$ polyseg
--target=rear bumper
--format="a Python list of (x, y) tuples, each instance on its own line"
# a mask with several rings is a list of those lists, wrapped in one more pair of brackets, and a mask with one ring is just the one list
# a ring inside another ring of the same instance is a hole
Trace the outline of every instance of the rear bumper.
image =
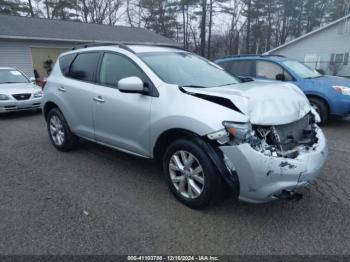
[(255, 150), (248, 144), (244, 144), (237, 146), (224, 146), (220, 148), (237, 172), (240, 184), (240, 192), (239, 199), (243, 201), (255, 203), (261, 203), (270, 201), (276, 199), (279, 194), (284, 190), (293, 191), (298, 188), (307, 186), (312, 181), (319, 176), (328, 156), (327, 142), (322, 131), (318, 128), (317, 133), (318, 143), (309, 149), (301, 149), (297, 158), (293, 159), (269, 156), (267, 156)]
[(13, 100), (0, 101), (0, 113), (16, 112), (17, 111), (32, 110), (41, 109), (42, 98), (33, 98), (35, 99), (21, 100), (23, 101)]

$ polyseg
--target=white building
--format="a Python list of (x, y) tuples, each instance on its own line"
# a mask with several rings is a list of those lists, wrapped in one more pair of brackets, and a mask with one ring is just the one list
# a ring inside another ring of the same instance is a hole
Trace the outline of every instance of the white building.
[(292, 59), (296, 59), (306, 64), (315, 69), (322, 69), (326, 74), (344, 76), (350, 77), (350, 66), (349, 62), (350, 44), (350, 14), (325, 26), (309, 33), (267, 52), (267, 54), (282, 55)]

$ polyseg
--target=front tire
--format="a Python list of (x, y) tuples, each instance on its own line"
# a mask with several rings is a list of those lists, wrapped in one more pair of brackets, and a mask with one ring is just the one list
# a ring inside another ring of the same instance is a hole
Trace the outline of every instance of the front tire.
[(47, 118), (47, 126), (50, 139), (55, 148), (62, 152), (66, 152), (70, 151), (76, 147), (78, 143), (78, 138), (71, 132), (69, 127), (61, 111), (57, 108), (54, 108), (49, 111)]
[(213, 163), (207, 154), (198, 144), (193, 141), (185, 139), (179, 139), (172, 143), (167, 149), (163, 159), (163, 169), (169, 188), (178, 200), (189, 207), (197, 209), (207, 207), (217, 195), (221, 179)]
[(319, 115), (321, 119), (321, 120), (320, 124), (323, 125), (327, 122), (329, 114), (327, 105), (321, 99), (313, 97), (310, 97), (309, 100), (311, 105)]

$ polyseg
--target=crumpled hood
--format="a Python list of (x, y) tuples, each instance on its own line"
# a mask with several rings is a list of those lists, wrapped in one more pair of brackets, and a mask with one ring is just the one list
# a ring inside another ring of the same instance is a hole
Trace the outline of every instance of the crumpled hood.
[(40, 87), (35, 85), (32, 83), (13, 83), (11, 84), (0, 84), (0, 94), (10, 95), (15, 94), (28, 93), (32, 93), (36, 92), (41, 91), (41, 88)]
[(224, 87), (204, 88), (195, 88), (183, 87), (187, 92), (226, 98), (230, 100), (242, 113), (249, 117), (251, 123), (258, 125), (281, 125), (290, 123), (299, 120), (312, 110), (309, 103), (302, 91), (292, 84), (279, 82), (278, 83), (270, 82), (248, 82)]

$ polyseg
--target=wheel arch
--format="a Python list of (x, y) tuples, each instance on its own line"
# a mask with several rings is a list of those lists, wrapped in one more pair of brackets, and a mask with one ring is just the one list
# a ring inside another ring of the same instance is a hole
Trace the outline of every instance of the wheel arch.
[(331, 109), (330, 104), (327, 99), (319, 95), (315, 94), (306, 94), (306, 95), (308, 99), (313, 98), (319, 99), (320, 100), (326, 105), (328, 112), (328, 114), (331, 114)]
[(49, 102), (46, 102), (43, 108), (43, 111), (45, 119), (47, 120), (48, 113), (49, 113), (51, 109), (56, 108), (58, 108), (60, 110), (59, 106), (55, 103), (51, 101), (47, 101)]
[(199, 135), (191, 131), (185, 129), (179, 128), (174, 128), (165, 131), (158, 137), (153, 148), (153, 156), (154, 160), (158, 163), (161, 163), (161, 157), (165, 152), (167, 148), (171, 143), (177, 139), (183, 138), (187, 138), (192, 139), (201, 137)]

